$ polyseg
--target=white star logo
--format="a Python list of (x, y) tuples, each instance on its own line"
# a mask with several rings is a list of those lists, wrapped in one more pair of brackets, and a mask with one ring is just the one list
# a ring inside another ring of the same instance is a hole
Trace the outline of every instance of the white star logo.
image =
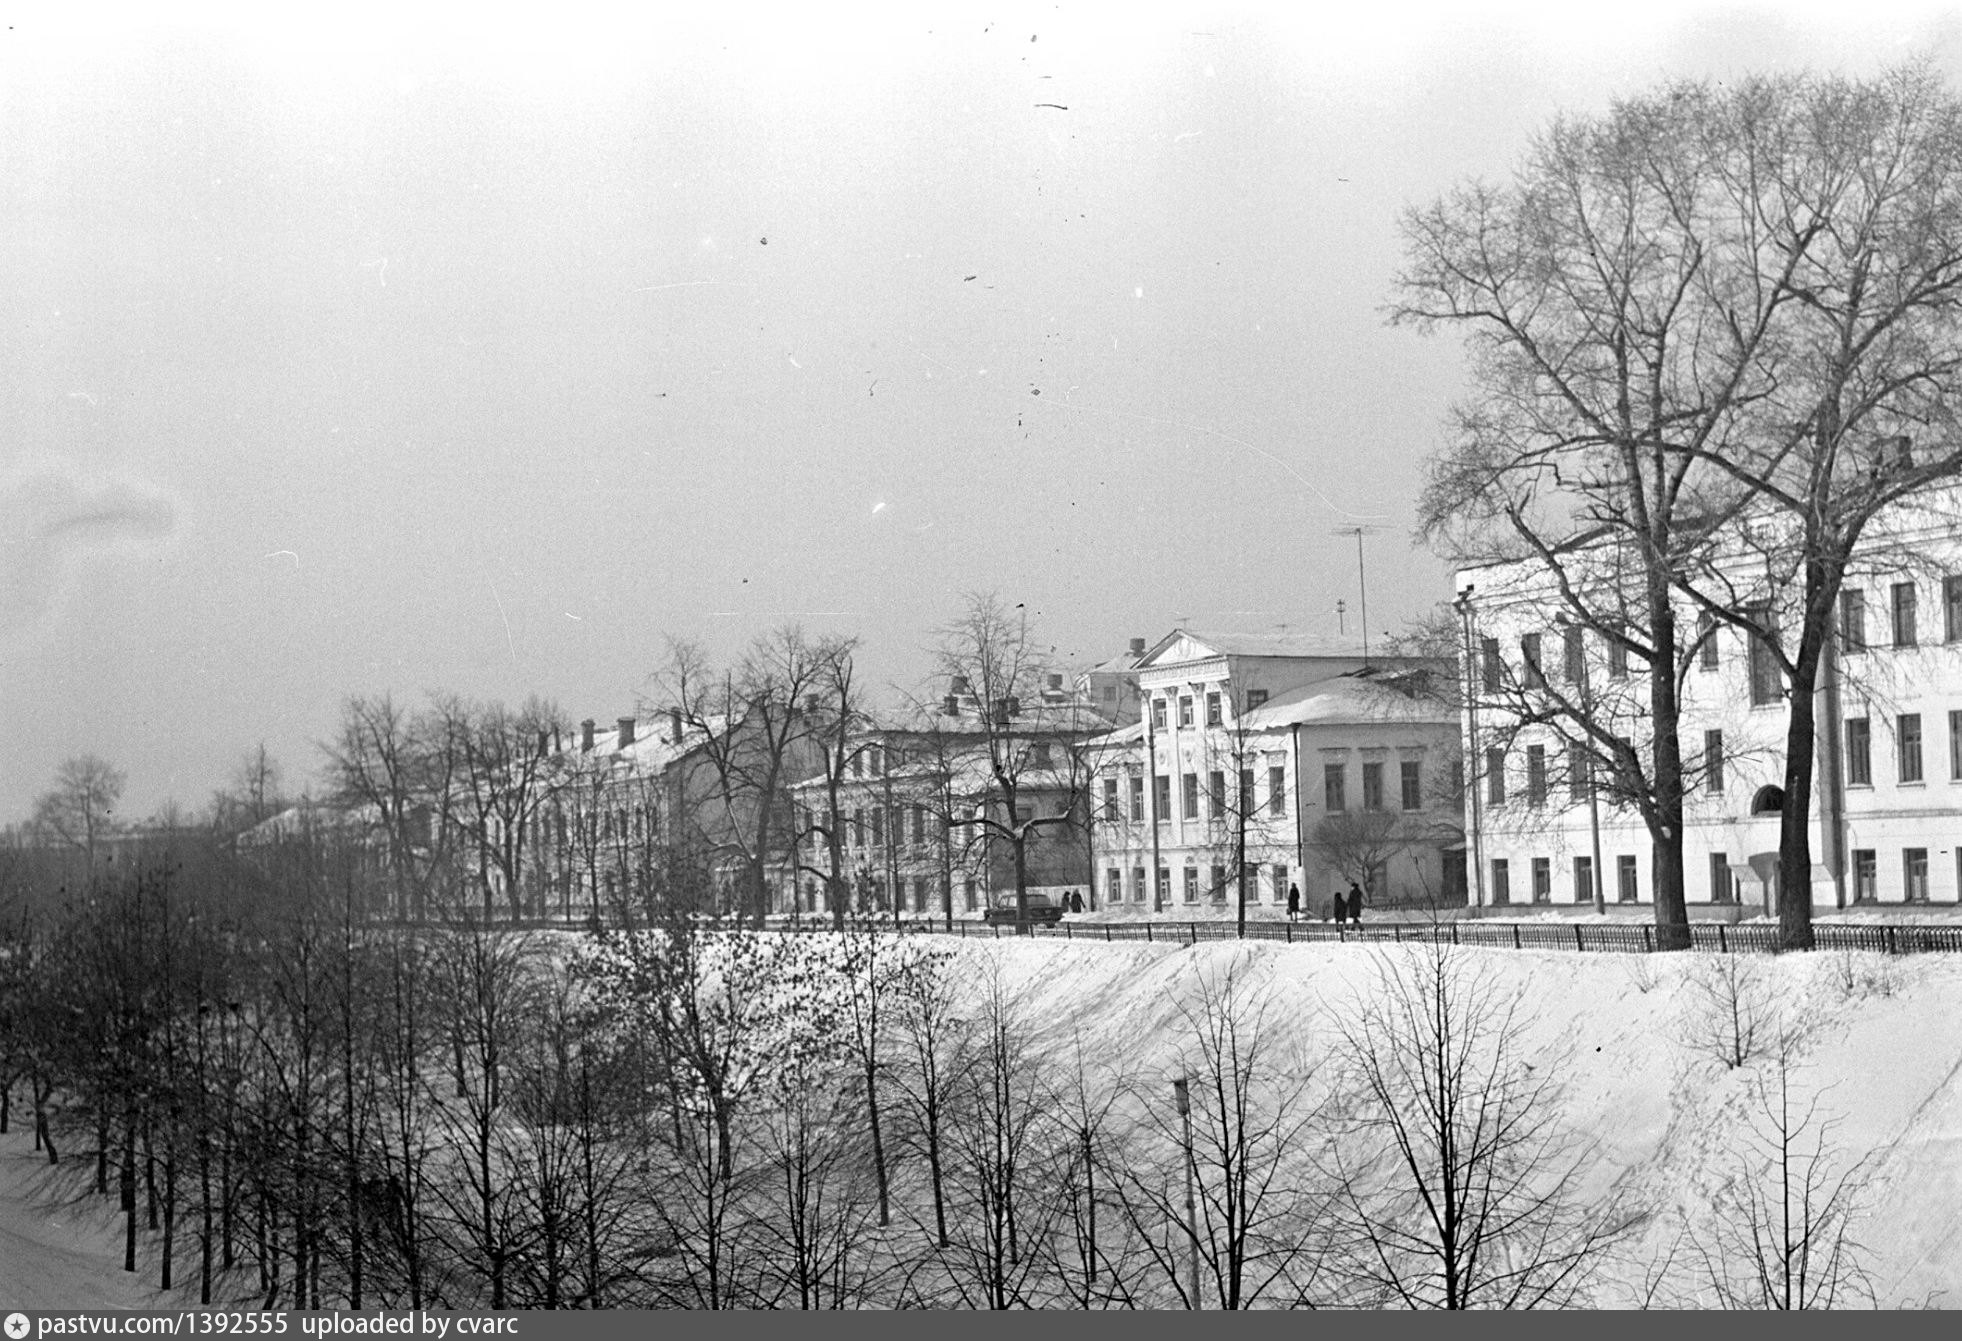
[(4, 1326), (6, 1335), (14, 1341), (20, 1341), (27, 1336), (30, 1330), (30, 1322), (25, 1314), (18, 1312), (13, 1312), (6, 1317)]

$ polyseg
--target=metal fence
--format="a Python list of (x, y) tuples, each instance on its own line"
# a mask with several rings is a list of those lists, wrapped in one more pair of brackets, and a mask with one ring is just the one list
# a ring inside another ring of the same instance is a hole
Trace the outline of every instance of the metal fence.
[[(1455, 945), (1585, 952), (1650, 953), (1657, 949), (1655, 927), (1651, 923), (1513, 922), (1478, 920), (1350, 925), (1263, 920), (1247, 922), (1243, 937), (1232, 921), (1071, 922), (1020, 929), (970, 920), (944, 921), (919, 918), (900, 921), (854, 921), (855, 927), (906, 934), (949, 935), (964, 939), (996, 939), (1026, 934), (1041, 938), (1106, 942), (1147, 942), (1189, 946), (1202, 941), (1258, 940), (1291, 943), (1387, 943), (1445, 941)], [(1816, 950), (1860, 950), (1894, 955), (1962, 952), (1962, 924), (1867, 924), (1819, 923), (1813, 929)], [(1691, 922), (1691, 949), (1714, 953), (1777, 953), (1777, 925)], [(484, 923), (483, 929), (585, 931), (597, 925), (590, 920), (545, 918)], [(830, 931), (832, 924), (827, 918), (772, 922), (766, 929), (788, 934)]]
[[(1102, 942), (1135, 941), (1181, 945), (1241, 939), (1302, 943), (1389, 943), (1437, 941), (1458, 945), (1585, 952), (1653, 953), (1657, 948), (1655, 928), (1652, 924), (1524, 923), (1453, 921), (1428, 925), (1391, 924), (1336, 927), (1327, 925), (1263, 921), (1248, 923), (1242, 938), (1235, 924), (1223, 922), (1066, 923), (1025, 928), (1026, 934), (1041, 938)], [(1962, 925), (1874, 924), (1815, 924), (1815, 950), (1859, 950), (1890, 954), (1962, 952)], [(1779, 928), (1770, 924), (1694, 923), (1690, 923), (1691, 949), (1714, 953), (1777, 953)], [(902, 925), (901, 931), (982, 939), (1013, 938), (1018, 928), (959, 921), (952, 927), (923, 921)]]

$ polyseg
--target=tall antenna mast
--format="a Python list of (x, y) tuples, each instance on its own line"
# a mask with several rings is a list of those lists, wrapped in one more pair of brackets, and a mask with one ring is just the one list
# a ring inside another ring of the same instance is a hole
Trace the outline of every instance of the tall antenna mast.
[(1364, 534), (1377, 532), (1384, 528), (1372, 525), (1353, 525), (1337, 528), (1331, 534), (1340, 535), (1354, 535), (1357, 543), (1361, 626), (1363, 642), (1363, 660), (1366, 668), (1370, 663), (1366, 587), (1366, 570), (1363, 540)]

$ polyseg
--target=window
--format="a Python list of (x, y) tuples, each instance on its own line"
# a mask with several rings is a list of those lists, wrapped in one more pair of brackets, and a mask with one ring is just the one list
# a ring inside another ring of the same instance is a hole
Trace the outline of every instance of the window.
[(1588, 786), (1591, 781), (1591, 763), (1585, 747), (1579, 742), (1569, 743), (1567, 751), (1567, 767), (1569, 802), (1575, 804), (1585, 801), (1588, 795)]
[(1270, 814), (1279, 816), (1285, 813), (1286, 802), (1285, 797), (1285, 768), (1278, 766), (1273, 766), (1268, 769), (1268, 783), (1269, 787), (1268, 808)]
[(1865, 598), (1863, 590), (1856, 588), (1842, 589), (1839, 605), (1839, 635), (1841, 651), (1845, 653), (1856, 653), (1865, 651), (1867, 647)]
[(1180, 696), (1178, 703), (1178, 725), (1183, 728), (1193, 726), (1193, 699), (1189, 696)]
[(1400, 763), (1400, 772), (1401, 808), (1406, 811), (1414, 811), (1422, 809), (1421, 761), (1405, 760)]
[(1904, 888), (1906, 901), (1913, 903), (1924, 903), (1928, 901), (1928, 853), (1926, 848), (1911, 848), (1903, 850)]
[(1210, 896), (1213, 901), (1218, 902), (1224, 898), (1226, 884), (1225, 869), (1223, 865), (1215, 863), (1210, 867)]
[(1702, 670), (1717, 670), (1720, 664), (1719, 650), (1716, 634), (1716, 618), (1707, 611), (1699, 614), (1697, 627), (1699, 642), (1698, 653), (1699, 665)]
[(1364, 884), (1368, 894), (1370, 903), (1380, 906), (1388, 903), (1387, 862), (1378, 862), (1370, 867), (1365, 875)]
[(1897, 647), (1911, 647), (1917, 644), (1916, 616), (1916, 591), (1913, 583), (1897, 583), (1891, 587), (1893, 644)]
[(1852, 854), (1853, 860), (1854, 887), (1853, 894), (1856, 902), (1877, 902), (1877, 853), (1873, 850), (1855, 850)]
[(1594, 895), (1592, 860), (1591, 856), (1575, 856), (1573, 860), (1573, 875), (1574, 901), (1578, 904), (1592, 902)]
[(1531, 864), (1532, 900), (1535, 904), (1546, 904), (1551, 902), (1551, 863), (1548, 857), (1534, 857)]
[(1198, 871), (1195, 865), (1187, 865), (1184, 869), (1184, 900), (1188, 903), (1193, 903), (1197, 901), (1198, 887)]
[(1189, 820), (1197, 819), (1199, 814), (1197, 776), (1193, 773), (1184, 773), (1182, 777), (1182, 817)]
[[(1750, 698), (1753, 707), (1779, 703), (1782, 687), (1782, 674), (1778, 666), (1772, 645), (1763, 637), (1750, 632), (1747, 636), (1749, 648), (1749, 676)], [(1752, 612), (1755, 619), (1768, 628), (1769, 614), (1760, 610)]]
[(1141, 774), (1133, 774), (1130, 780), (1131, 820), (1141, 822), (1144, 818), (1144, 780)]
[(926, 840), (926, 825), (927, 811), (925, 805), (917, 805), (913, 807), (912, 828), (912, 839), (915, 844), (923, 844)]
[(1168, 867), (1160, 866), (1157, 870), (1157, 891), (1158, 901), (1161, 905), (1169, 902), (1171, 895), (1171, 879)]
[(1608, 642), (1607, 668), (1610, 678), (1618, 679), (1626, 678), (1629, 672), (1628, 646), (1618, 637), (1611, 637)]
[(1221, 695), (1217, 692), (1209, 692), (1206, 696), (1206, 724), (1210, 727), (1216, 727), (1222, 725), (1222, 714)]
[(1944, 633), (1945, 642), (1962, 642), (1962, 575), (1952, 575), (1943, 577)]
[(1289, 867), (1284, 864), (1277, 864), (1272, 867), (1272, 901), (1277, 904), (1285, 904), (1289, 883)]
[(864, 846), (864, 824), (861, 810), (855, 808), (850, 815), (851, 846)]
[(1951, 764), (1951, 779), (1962, 781), (1962, 712), (1951, 711), (1948, 716), (1949, 748)]
[(1383, 784), (1383, 765), (1379, 762), (1365, 762), (1362, 766), (1362, 801), (1364, 811), (1381, 811), (1384, 807)]
[(1724, 739), (1722, 730), (1706, 730), (1704, 734), (1704, 753), (1705, 781), (1708, 792), (1721, 795), (1725, 789), (1725, 768)]
[(871, 846), (876, 847), (884, 847), (885, 820), (885, 812), (883, 807), (873, 807), (870, 813)]
[(1256, 814), (1255, 789), (1255, 772), (1251, 769), (1241, 769), (1239, 775), (1239, 789), (1238, 816), (1243, 819), (1249, 819)]
[(851, 775), (855, 778), (860, 778), (864, 776), (865, 758), (862, 753), (855, 753), (851, 759)]
[(1049, 742), (1037, 742), (1032, 745), (1033, 765), (1037, 767), (1048, 767), (1052, 766), (1051, 746)]
[(1570, 625), (1563, 632), (1563, 657), (1565, 678), (1570, 684), (1581, 685), (1585, 679), (1584, 638), (1583, 630), (1577, 625)]
[(1481, 639), (1482, 686), (1485, 690), (1495, 692), (1501, 688), (1502, 668), (1499, 641), (1495, 638), (1487, 637)]
[(883, 753), (881, 749), (875, 747), (869, 751), (868, 765), (871, 776), (878, 777), (883, 775)]
[(1918, 783), (1923, 781), (1921, 738), (1921, 720), (1919, 714), (1901, 714), (1897, 720), (1897, 745), (1899, 772), (1899, 781), (1903, 783)]
[(1546, 686), (1541, 660), (1541, 635), (1537, 633), (1522, 635), (1521, 642), (1522, 667), (1525, 687), (1529, 689), (1540, 689)]
[(1450, 901), (1465, 902), (1468, 892), (1467, 855), (1463, 849), (1447, 849), (1441, 853), (1441, 873), (1445, 898)]
[(1871, 753), (1871, 725), (1868, 717), (1848, 718), (1845, 723), (1846, 749), (1846, 783), (1850, 786), (1872, 786)]
[(1332, 813), (1346, 810), (1346, 766), (1342, 764), (1328, 764), (1324, 766), (1325, 808)]
[(1622, 902), (1636, 902), (1639, 896), (1637, 861), (1634, 855), (1621, 855), (1617, 857), (1618, 900)]
[(1509, 864), (1506, 859), (1500, 858), (1491, 860), (1491, 878), (1492, 902), (1496, 905), (1503, 905), (1509, 903)]
[(1267, 702), (1269, 695), (1267, 690), (1255, 688), (1246, 690), (1245, 701), (1245, 707), (1250, 710), (1262, 706)]
[(1147, 889), (1145, 881), (1145, 868), (1135, 865), (1131, 870), (1131, 886), (1134, 902), (1143, 903), (1147, 897)]
[(1723, 853), (1711, 853), (1709, 860), (1709, 898), (1713, 904), (1726, 904), (1734, 901), (1734, 878), (1730, 870), (1728, 855)]
[(1504, 804), (1506, 798), (1504, 750), (1500, 748), (1487, 748), (1486, 757), (1488, 804), (1499, 805)]
[(1120, 819), (1118, 797), (1118, 781), (1114, 778), (1105, 778), (1103, 787), (1104, 797), (1102, 818), (1113, 822)]
[(1122, 903), (1123, 892), (1121, 871), (1117, 868), (1108, 868), (1106, 874), (1106, 907)]
[(1170, 779), (1168, 775), (1160, 774), (1155, 777), (1155, 807), (1154, 818), (1156, 822), (1164, 823), (1169, 821), (1171, 812)]
[(1162, 729), (1166, 726), (1166, 714), (1165, 699), (1154, 697), (1151, 704), (1151, 716), (1153, 728)]
[(1548, 780), (1546, 750), (1543, 745), (1530, 745), (1527, 750), (1527, 805), (1537, 808), (1544, 806), (1547, 798)]
[(1221, 819), (1225, 813), (1225, 780), (1223, 772), (1219, 770), (1211, 770), (1208, 775), (1208, 797), (1210, 805), (1210, 818)]

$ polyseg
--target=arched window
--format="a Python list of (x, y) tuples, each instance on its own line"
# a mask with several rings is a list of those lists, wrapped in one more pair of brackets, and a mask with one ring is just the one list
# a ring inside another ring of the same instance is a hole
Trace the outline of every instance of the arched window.
[(1753, 796), (1750, 813), (1754, 815), (1776, 813), (1782, 812), (1784, 803), (1784, 794), (1781, 787), (1769, 784), (1760, 788)]

